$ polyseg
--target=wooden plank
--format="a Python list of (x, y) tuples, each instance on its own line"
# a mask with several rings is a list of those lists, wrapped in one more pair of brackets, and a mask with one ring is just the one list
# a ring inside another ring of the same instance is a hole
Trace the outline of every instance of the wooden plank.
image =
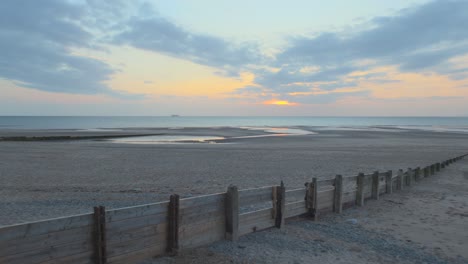
[(179, 208), (180, 212), (185, 214), (191, 211), (198, 211), (200, 206), (201, 207), (209, 207), (212, 205), (224, 205), (226, 193), (217, 193), (217, 194), (194, 197), (182, 199), (180, 199)]
[(402, 169), (399, 169), (398, 174), (397, 184), (397, 188), (398, 190), (402, 190), (404, 185), (404, 173)]
[(195, 224), (183, 226), (180, 229), (179, 238), (180, 236), (180, 245), (181, 249), (192, 248), (209, 244), (213, 242), (225, 239), (226, 227), (225, 217), (223, 216), (217, 219), (210, 219), (210, 221), (202, 222)]
[(355, 175), (357, 176), (351, 176), (343, 177), (345, 183), (346, 182), (355, 182), (357, 181), (357, 177), (359, 176)]
[(141, 217), (150, 215), (159, 214), (167, 215), (168, 206), (169, 202), (165, 200), (165, 202), (156, 203), (139, 206), (135, 206), (123, 208), (112, 210), (108, 210), (106, 213), (106, 222), (112, 222), (124, 220), (128, 219)]
[(388, 194), (391, 194), (393, 191), (393, 183), (392, 178), (393, 178), (392, 174), (393, 174), (392, 170), (390, 170), (386, 172), (385, 181), (386, 190), (384, 191)]
[(286, 218), (294, 217), (300, 215), (304, 214), (308, 212), (305, 201), (298, 201), (296, 202), (288, 203), (285, 205), (286, 211)]
[(180, 225), (192, 224), (194, 223), (203, 222), (212, 218), (217, 218), (221, 216), (225, 216), (225, 210), (224, 206), (218, 206), (210, 208), (206, 210), (201, 210), (198, 212), (192, 212), (189, 214), (184, 214), (180, 215), (179, 219)]
[(335, 181), (334, 177), (333, 179), (319, 180), (318, 182), (319, 186), (324, 186), (322, 187), (330, 186), (334, 186), (335, 182)]
[(0, 257), (0, 263), (10, 263), (14, 264), (18, 263), (25, 264), (35, 264), (51, 260), (85, 252), (92, 251), (94, 248), (93, 242), (86, 240), (85, 241), (81, 241), (67, 244), (63, 244), (55, 246), (41, 248), (30, 251), (25, 252), (18, 254)]
[(237, 241), (239, 234), (239, 197), (238, 190), (236, 186), (229, 186), (227, 191), (226, 198), (226, 207), (225, 212), (226, 220), (226, 239), (233, 241)]
[(108, 263), (111, 264), (120, 264), (137, 263), (151, 258), (159, 255), (160, 247), (159, 245), (151, 245), (151, 246), (143, 248), (141, 248), (138, 250), (124, 254), (115, 256), (108, 259)]
[(288, 203), (296, 201), (304, 201), (306, 196), (306, 188), (297, 188), (299, 189), (287, 190), (286, 193), (286, 202)]
[(179, 202), (180, 210), (186, 208), (191, 208), (196, 207), (200, 205), (204, 205), (206, 204), (219, 202), (224, 199), (225, 195), (225, 193), (217, 193), (215, 194), (205, 195), (179, 199)]
[(107, 242), (108, 246), (118, 243), (122, 243), (144, 237), (149, 236), (153, 236), (157, 237), (156, 241), (162, 240), (165, 241), (168, 235), (167, 231), (168, 227), (167, 223), (161, 223), (161, 224), (145, 226), (141, 228), (125, 230), (117, 232), (107, 232)]
[(364, 199), (366, 199), (372, 197), (372, 184), (373, 180), (372, 179), (373, 175), (364, 175)]
[(406, 184), (407, 186), (411, 186), (412, 184), (413, 170), (410, 168), (409, 167), (406, 173)]
[(40, 235), (82, 227), (88, 226), (92, 226), (93, 222), (93, 214), (82, 214), (78, 215), (58, 218), (41, 221), (22, 224), (17, 225), (13, 225), (0, 228), (0, 241), (7, 241), (15, 239), (24, 238), (29, 236), (33, 236)]
[(336, 175), (335, 182), (334, 202), (334, 204), (333, 209), (335, 213), (342, 213), (343, 197), (343, 179), (342, 175)]
[(179, 195), (175, 194), (170, 196), (169, 206), (168, 211), (168, 230), (167, 251), (171, 254), (177, 254), (179, 247), (179, 207), (180, 199)]
[(110, 234), (121, 232), (134, 229), (143, 228), (147, 226), (151, 226), (156, 225), (167, 222), (167, 213), (161, 213), (159, 214), (147, 215), (142, 217), (132, 218), (114, 222), (109, 222), (106, 227), (107, 229), (107, 233)]
[(317, 195), (318, 200), (317, 209), (319, 210), (327, 208), (333, 208), (334, 198), (334, 190), (331, 190), (327, 191), (319, 191)]
[(269, 187), (265, 187), (253, 189), (239, 190), (239, 204), (241, 208), (247, 206), (252, 206), (250, 205), (266, 202), (273, 200), (272, 199), (273, 186), (267, 186)]
[(342, 203), (344, 204), (347, 203), (353, 203), (353, 205), (356, 204), (356, 197), (357, 191), (355, 190), (350, 190), (343, 193), (343, 199)]
[(63, 263), (72, 264), (95, 264), (94, 253), (95, 252), (89, 251), (86, 252), (72, 255), (70, 255), (65, 257), (52, 259), (52, 260), (41, 262), (41, 264), (65, 264)]
[(136, 238), (136, 239), (124, 241), (125, 242), (115, 243), (108, 245), (108, 259), (113, 258), (111, 257), (127, 254), (139, 250), (143, 248), (150, 247), (154, 248), (154, 256), (161, 255), (165, 253), (167, 247), (166, 242), (166, 237), (160, 236), (156, 236), (152, 234), (148, 234), (148, 235)]
[(356, 204), (359, 206), (363, 206), (364, 204), (364, 197), (365, 199), (364, 190), (364, 185), (365, 183), (364, 176), (365, 178), (364, 173), (359, 173), (359, 175), (357, 177), (357, 183), (356, 200)]
[(242, 214), (239, 215), (239, 234), (242, 235), (249, 233), (258, 231), (267, 228), (275, 226), (275, 219), (271, 219), (271, 209), (264, 209), (256, 211)]
[(12, 255), (34, 250), (39, 249), (46, 247), (51, 247), (63, 244), (66, 244), (78, 241), (89, 241), (91, 244), (91, 238), (93, 230), (94, 229), (90, 226), (83, 227), (56, 232), (52, 232), (52, 233), (16, 239), (8, 241), (4, 241), (0, 243), (0, 256), (5, 256)]

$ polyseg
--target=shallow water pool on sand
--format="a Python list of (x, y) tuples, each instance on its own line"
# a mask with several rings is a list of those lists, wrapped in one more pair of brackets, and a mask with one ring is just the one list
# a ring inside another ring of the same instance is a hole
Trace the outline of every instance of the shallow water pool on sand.
[(215, 143), (214, 140), (221, 140), (225, 137), (207, 136), (202, 136), (180, 135), (156, 135), (154, 136), (143, 136), (133, 137), (119, 138), (108, 140), (114, 143), (142, 144), (157, 144), (178, 143)]

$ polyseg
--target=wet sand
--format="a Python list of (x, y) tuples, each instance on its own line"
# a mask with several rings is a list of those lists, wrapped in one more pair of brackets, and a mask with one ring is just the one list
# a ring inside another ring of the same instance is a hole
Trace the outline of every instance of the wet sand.
[[(402, 131), (395, 129), (364, 131), (341, 130), (329, 131), (318, 128), (299, 127), (319, 133), (307, 135), (256, 137), (267, 133), (262, 131), (220, 127), (216, 128), (152, 129), (126, 129), (114, 131), (76, 131), (72, 130), (50, 131), (0, 130), (0, 137), (42, 137), (36, 141), (0, 141), (0, 225), (5, 225), (89, 212), (96, 205), (105, 205), (108, 209), (166, 200), (170, 194), (177, 193), (184, 197), (225, 191), (228, 185), (233, 184), (242, 189), (277, 184), (283, 179), (287, 188), (301, 187), (313, 177), (330, 178), (337, 174), (348, 176), (359, 173), (422, 166), (468, 152), (468, 134), (420, 131)], [(182, 144), (134, 144), (112, 143), (102, 139), (66, 140), (60, 137), (156, 135), (168, 135), (214, 136), (227, 138), (215, 144), (204, 143)], [(52, 136), (57, 140), (43, 140)]]

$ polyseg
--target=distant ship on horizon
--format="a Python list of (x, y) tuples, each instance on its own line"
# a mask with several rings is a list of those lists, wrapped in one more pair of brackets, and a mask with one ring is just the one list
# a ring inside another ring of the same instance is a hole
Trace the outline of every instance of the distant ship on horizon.
[(172, 117), (180, 117), (180, 115), (174, 114), (172, 115), (170, 116)]

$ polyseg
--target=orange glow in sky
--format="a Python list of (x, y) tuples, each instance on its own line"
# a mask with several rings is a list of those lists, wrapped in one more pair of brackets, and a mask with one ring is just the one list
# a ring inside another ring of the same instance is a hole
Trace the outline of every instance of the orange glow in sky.
[(294, 106), (299, 104), (292, 102), (291, 102), (284, 100), (271, 100), (263, 102), (263, 104), (267, 105), (271, 105), (288, 106)]

